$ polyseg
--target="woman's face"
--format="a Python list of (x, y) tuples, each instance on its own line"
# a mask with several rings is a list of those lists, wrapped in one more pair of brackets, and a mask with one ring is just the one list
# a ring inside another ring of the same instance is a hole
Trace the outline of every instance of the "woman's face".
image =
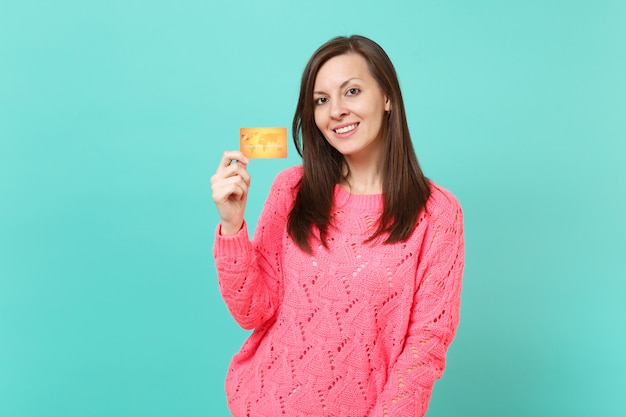
[(370, 72), (366, 60), (360, 55), (353, 52), (331, 58), (318, 71), (313, 90), (315, 123), (331, 146), (344, 155), (347, 161), (377, 162), (382, 154), (382, 129), (385, 112), (390, 110), (390, 101), (382, 91)]

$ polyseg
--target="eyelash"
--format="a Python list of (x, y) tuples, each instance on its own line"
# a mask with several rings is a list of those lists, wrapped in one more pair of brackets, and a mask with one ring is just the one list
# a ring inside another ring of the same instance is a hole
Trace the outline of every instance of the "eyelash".
[[(350, 89), (346, 90), (346, 95), (353, 96), (354, 96), (360, 93), (362, 91), (358, 88), (348, 88)], [(326, 97), (320, 97), (314, 100), (316, 105), (321, 105), (326, 103), (329, 99)]]
[(324, 97), (320, 97), (314, 100), (316, 105), (321, 105), (326, 103), (328, 99), (329, 98)]

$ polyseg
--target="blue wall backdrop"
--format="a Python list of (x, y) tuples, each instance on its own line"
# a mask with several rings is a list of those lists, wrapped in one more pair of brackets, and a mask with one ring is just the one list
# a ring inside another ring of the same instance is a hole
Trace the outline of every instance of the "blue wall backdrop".
[[(0, 415), (5, 417), (228, 416), (222, 384), (229, 360), (246, 337), (229, 315), (219, 295), (211, 252), (217, 216), (210, 198), (210, 178), (224, 150), (238, 147), (238, 128), (244, 126), (290, 126), (303, 67), (314, 49), (335, 35), (363, 34), (381, 43), (393, 60), (399, 73), (418, 156), (428, 176), (453, 191), (465, 207), (467, 248), (461, 326), (449, 353), (448, 369), (435, 388), (428, 417), (577, 416), (612, 417), (626, 414), (626, 118), (626, 2), (619, 0), (340, 1), (299, 2), (283, 0), (243, 1), (0, 1)], [(254, 160), (249, 169), (253, 177), (247, 219), (253, 228), (273, 178), (282, 168), (300, 163), (292, 144), (288, 160)]]

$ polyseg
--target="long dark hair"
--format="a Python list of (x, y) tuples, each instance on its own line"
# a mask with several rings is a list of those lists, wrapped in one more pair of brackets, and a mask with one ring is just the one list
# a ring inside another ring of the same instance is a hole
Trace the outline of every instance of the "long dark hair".
[[(311, 252), (310, 238), (318, 238), (325, 247), (326, 239), (331, 222), (331, 213), (335, 185), (342, 181), (344, 170), (344, 156), (330, 145), (315, 124), (313, 89), (319, 69), (331, 58), (348, 53), (357, 53), (367, 61), (369, 70), (383, 92), (390, 100), (391, 110), (383, 120), (383, 139), (385, 143), (382, 172), (383, 211), (380, 216), (377, 228), (368, 241), (386, 235), (385, 244), (407, 241), (415, 227), (419, 214), (423, 210), (430, 195), (430, 186), (418, 163), (409, 133), (399, 82), (393, 64), (383, 49), (375, 42), (362, 36), (354, 35), (349, 37), (337, 37), (324, 44), (312, 55), (303, 72), (299, 97), (292, 125), (293, 141), (303, 161), (303, 176), (299, 183), (296, 198), (288, 219), (288, 233), (295, 243), (306, 252)], [(314, 232), (315, 227), (318, 231), (318, 237)]]

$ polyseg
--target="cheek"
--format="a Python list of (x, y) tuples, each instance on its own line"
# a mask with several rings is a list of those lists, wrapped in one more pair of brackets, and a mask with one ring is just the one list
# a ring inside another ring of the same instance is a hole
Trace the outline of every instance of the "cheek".
[(322, 111), (318, 108), (316, 108), (316, 110), (314, 112), (314, 119), (315, 123), (318, 128), (318, 129), (323, 130), (324, 122), (324, 116)]

